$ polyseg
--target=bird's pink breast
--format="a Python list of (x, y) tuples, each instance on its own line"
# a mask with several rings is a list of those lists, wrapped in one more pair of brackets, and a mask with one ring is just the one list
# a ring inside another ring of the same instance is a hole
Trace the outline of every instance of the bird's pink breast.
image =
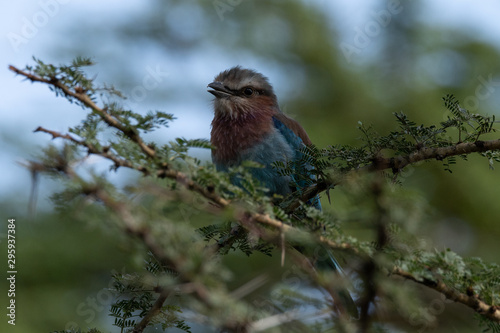
[(212, 155), (215, 163), (230, 163), (238, 160), (238, 156), (247, 149), (257, 144), (268, 134), (273, 130), (272, 114), (269, 112), (262, 112), (258, 113), (249, 113), (240, 115), (235, 118), (226, 117), (222, 115), (216, 115), (212, 123), (211, 140), (212, 145), (216, 148)]

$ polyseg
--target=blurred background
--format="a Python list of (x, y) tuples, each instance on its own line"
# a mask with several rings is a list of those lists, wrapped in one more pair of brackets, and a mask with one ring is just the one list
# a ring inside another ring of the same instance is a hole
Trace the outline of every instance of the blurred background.
[[(500, 96), (500, 4), (496, 1), (418, 1), (243, 0), (152, 0), (110, 1), (25, 0), (3, 3), (0, 13), (0, 93), (0, 175), (1, 247), (4, 254), (7, 218), (17, 218), (17, 294), (18, 313), (16, 327), (8, 326), (9, 332), (45, 332), (68, 328), (74, 323), (83, 328), (103, 325), (108, 327), (110, 267), (118, 271), (138, 265), (137, 259), (112, 230), (103, 232), (97, 220), (84, 224), (73, 221), (73, 217), (55, 213), (49, 197), (61, 185), (49, 179), (40, 179), (36, 216), (27, 215), (32, 176), (19, 164), (31, 158), (52, 140), (46, 134), (33, 132), (39, 125), (62, 133), (85, 117), (85, 111), (61, 98), (55, 98), (45, 85), (27, 83), (6, 69), (10, 64), (20, 68), (33, 63), (32, 55), (48, 63), (68, 63), (77, 56), (91, 57), (97, 64), (87, 70), (100, 83), (112, 84), (126, 95), (125, 105), (137, 112), (159, 110), (174, 114), (177, 118), (169, 128), (151, 134), (148, 138), (161, 144), (180, 136), (187, 138), (209, 138), (212, 115), (210, 95), (205, 88), (217, 73), (235, 65), (252, 68), (268, 76), (276, 91), (282, 110), (302, 123), (314, 143), (320, 147), (336, 144), (359, 144), (357, 121), (372, 125), (382, 135), (395, 128), (393, 112), (403, 111), (419, 124), (436, 124), (446, 119), (447, 114), (441, 99), (446, 94), (454, 94), (464, 107), (474, 112), (498, 116)], [(403, 174), (402, 183), (427, 201), (432, 208), (432, 216), (419, 233), (439, 250), (448, 247), (464, 256), (480, 256), (486, 260), (500, 263), (498, 240), (500, 236), (499, 173), (489, 170), (486, 159), (470, 155), (469, 162), (458, 161), (450, 175), (439, 162), (425, 163)], [(469, 310), (447, 303), (424, 330), (430, 332), (475, 332), (479, 329)], [(133, 173), (119, 172), (110, 175), (119, 186), (136, 178)], [(401, 324), (400, 330), (412, 332), (423, 327), (409, 319)], [(330, 210), (341, 209), (342, 196), (334, 190)], [(209, 161), (209, 151), (196, 150), (192, 153)], [(8, 301), (3, 290), (0, 298), (3, 309)], [(107, 169), (95, 160), (97, 169)]]

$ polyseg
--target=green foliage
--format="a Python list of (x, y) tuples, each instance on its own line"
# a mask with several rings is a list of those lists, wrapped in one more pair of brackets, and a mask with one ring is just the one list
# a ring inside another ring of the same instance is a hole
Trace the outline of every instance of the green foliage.
[[(161, 325), (162, 329), (173, 327), (190, 332), (186, 309), (196, 314), (193, 319), (220, 329), (234, 331), (275, 314), (306, 306), (331, 311), (330, 299), (315, 299), (300, 290), (306, 284), (321, 290), (330, 288), (332, 280), (336, 287), (350, 285), (342, 275), (333, 276), (305, 268), (302, 259), (282, 275), (298, 271), (299, 283), (292, 289), (284, 278), (273, 283), (269, 309), (262, 309), (245, 296), (258, 288), (249, 284), (230, 291), (229, 285), (242, 268), (224, 266), (218, 258), (239, 251), (249, 256), (256, 251), (270, 256), (274, 249), (280, 249), (284, 257), (294, 257), (291, 248), (308, 247), (318, 252), (328, 246), (350, 258), (347, 269), (355, 271), (360, 286), (357, 292), (370, 302), (407, 314), (414, 310), (417, 302), (407, 305), (413, 291), (390, 283), (392, 268), (399, 267), (420, 282), (441, 281), (458, 292), (466, 294), (471, 290), (486, 303), (496, 306), (500, 301), (500, 267), (477, 258), (464, 259), (450, 250), (430, 251), (419, 242), (417, 230), (421, 220), (426, 219), (423, 201), (396, 186), (378, 173), (360, 173), (381, 159), (389, 160), (420, 153), (427, 148), (444, 148), (463, 142), (475, 142), (493, 130), (494, 118), (471, 113), (461, 107), (452, 95), (445, 96), (445, 105), (451, 115), (439, 125), (419, 125), (402, 112), (395, 113), (397, 129), (381, 136), (371, 127), (359, 122), (362, 146), (335, 145), (321, 150), (313, 145), (299, 150), (301, 158), (296, 161), (273, 164), (282, 175), (291, 177), (297, 190), (288, 198), (268, 197), (266, 188), (252, 177), (252, 170), (263, 167), (250, 161), (221, 174), (212, 166), (188, 155), (190, 148), (212, 148), (207, 140), (179, 138), (165, 145), (145, 144), (153, 153), (146, 151), (138, 135), (167, 126), (174, 116), (160, 111), (143, 115), (124, 109), (116, 102), (103, 102), (103, 108), (96, 108), (67, 93), (64, 87), (95, 100), (97, 90), (116, 97), (121, 95), (112, 89), (95, 87), (93, 80), (86, 78), (81, 68), (91, 64), (91, 60), (81, 58), (66, 66), (47, 65), (38, 59), (36, 67), (26, 69), (51, 84), (52, 90), (90, 110), (87, 118), (69, 130), (76, 138), (58, 135), (67, 140), (63, 148), (49, 147), (29, 167), (34, 171), (65, 179), (65, 189), (52, 197), (59, 208), (72, 210), (82, 218), (89, 214), (88, 206), (97, 206), (101, 222), (132, 238), (134, 251), (146, 257), (143, 269), (129, 274), (114, 274), (116, 299), (110, 310), (115, 325), (123, 331), (136, 326), (143, 318), (150, 318), (146, 325)], [(75, 164), (83, 163), (89, 153), (112, 161), (114, 170), (124, 167), (136, 170), (149, 179), (122, 190), (110, 183), (106, 176), (74, 169)], [(342, 183), (341, 191), (350, 202), (345, 211), (327, 216), (306, 203), (322, 191), (328, 191)], [(300, 323), (312, 332), (320, 328), (334, 329), (343, 325), (335, 315), (325, 324), (305, 320)], [(366, 240), (359, 239), (343, 231), (346, 224), (362, 226), (374, 234)], [(166, 290), (170, 296), (155, 313), (151, 314), (157, 300)], [(498, 152), (486, 152), (489, 163), (500, 160)], [(446, 171), (455, 163), (455, 156), (445, 156)], [(494, 331), (499, 327), (481, 316), (481, 322)], [(259, 223), (254, 217), (258, 214), (276, 223)], [(374, 331), (385, 331), (383, 325), (374, 325)], [(397, 176), (402, 170), (392, 170)], [(239, 292), (244, 296), (233, 296)]]
[(170, 155), (170, 160), (179, 159), (184, 160), (188, 158), (188, 152), (190, 148), (196, 148), (211, 149), (210, 141), (203, 139), (199, 139), (189, 140), (182, 138), (176, 138), (175, 142), (171, 142), (169, 146), (164, 146), (163, 150), (169, 157)]
[[(297, 161), (292, 161), (288, 163), (277, 162), (273, 165), (279, 169), (281, 175), (288, 175), (305, 174), (302, 170), (309, 170), (315, 174), (315, 178), (304, 177), (297, 179), (297, 183), (303, 187), (312, 183), (312, 179), (326, 179), (328, 173), (335, 178), (339, 175), (371, 165), (381, 157), (407, 156), (418, 153), (424, 148), (440, 148), (452, 146), (464, 142), (476, 142), (484, 135), (494, 132), (495, 117), (474, 114), (461, 107), (453, 95), (448, 95), (443, 98), (445, 106), (451, 115), (447, 116), (447, 120), (437, 125), (419, 125), (402, 112), (393, 113), (400, 130), (392, 131), (386, 135), (381, 135), (371, 126), (358, 122), (358, 128), (363, 135), (359, 138), (363, 144), (358, 147), (346, 145), (334, 145), (322, 150), (312, 145), (301, 150), (301, 158)], [(488, 151), (480, 155), (487, 157), (490, 167), (493, 168), (493, 163), (500, 161), (497, 151)], [(443, 164), (446, 171), (451, 172), (451, 166), (456, 164), (456, 156), (445, 157)], [(466, 155), (459, 155), (462, 159), (466, 160)], [(392, 170), (397, 174), (402, 170)]]
[[(35, 74), (51, 82), (58, 82), (64, 86), (73, 87), (77, 87), (87, 94), (93, 99), (96, 89), (93, 83), (93, 79), (88, 79), (81, 68), (93, 65), (94, 63), (90, 58), (78, 57), (74, 59), (71, 65), (65, 65), (55, 66), (51, 64), (46, 64), (42, 61), (34, 57), (33, 58), (37, 66), (27, 66), (26, 70)], [(66, 94), (60, 87), (54, 86), (49, 86), (50, 89), (56, 93), (56, 97), (60, 95), (66, 97), (71, 103), (75, 102), (78, 104), (83, 106), (83, 104), (76, 99)]]
[(493, 263), (484, 263), (481, 258), (474, 257), (472, 258), (464, 258), (465, 262), (470, 269), (470, 273), (466, 277), (466, 283), (476, 293), (482, 296), (482, 298), (489, 304), (500, 305), (500, 265)]
[(106, 105), (107, 111), (122, 123), (128, 127), (132, 126), (134, 130), (139, 130), (143, 132), (143, 133), (147, 133), (159, 128), (168, 126), (169, 122), (175, 119), (174, 115), (169, 114), (159, 111), (154, 112), (150, 111), (144, 116), (129, 110), (123, 110), (119, 104), (115, 103), (111, 103)]
[[(142, 319), (152, 307), (155, 300), (154, 293), (154, 286), (151, 286), (144, 277), (137, 274), (115, 274), (113, 277), (115, 281), (114, 284), (115, 291), (118, 297), (110, 309), (110, 316), (115, 318), (113, 325), (120, 328), (121, 332), (125, 332), (127, 328), (131, 328), (135, 326), (138, 320)], [(178, 306), (170, 304), (162, 305), (161, 309), (155, 319), (151, 321), (148, 325), (161, 324), (163, 330), (168, 328), (175, 327), (187, 332), (191, 332), (189, 327), (184, 320), (179, 317), (182, 313), (182, 309)], [(146, 270), (153, 273), (156, 276), (161, 276), (161, 270), (174, 277), (177, 274), (167, 269), (163, 270), (155, 259), (156, 258), (152, 257), (146, 266)]]
[(488, 159), (489, 164), (489, 168), (492, 170), (494, 170), (494, 163), (497, 162), (497, 163), (500, 162), (500, 152), (498, 151), (488, 151), (481, 153), (482, 156)]
[(219, 253), (224, 255), (232, 251), (239, 250), (249, 256), (255, 251), (261, 252), (266, 255), (270, 256), (274, 246), (260, 239), (253, 239), (249, 237), (248, 232), (236, 224), (229, 222), (224, 223), (205, 226), (196, 230), (198, 232), (202, 235), (207, 242), (214, 240), (216, 244)]
[(475, 317), (479, 322), (481, 326), (486, 327), (483, 331), (483, 332), (490, 333), (500, 333), (500, 324), (496, 323), (486, 319), (482, 316), (477, 314), (475, 314)]
[(455, 128), (458, 132), (458, 142), (473, 142), (478, 140), (481, 135), (495, 131), (493, 125), (495, 122), (495, 116), (488, 117), (478, 114), (474, 114), (466, 109), (461, 107), (459, 103), (453, 95), (448, 95), (443, 98), (446, 107), (452, 115), (452, 117), (448, 116), (447, 121), (441, 123), (442, 129)]

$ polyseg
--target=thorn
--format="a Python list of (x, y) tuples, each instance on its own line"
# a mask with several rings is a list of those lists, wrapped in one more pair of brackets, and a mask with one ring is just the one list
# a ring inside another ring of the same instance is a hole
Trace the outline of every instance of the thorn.
[(326, 193), (328, 200), (329, 204), (331, 205), (330, 189), (329, 187), (326, 191)]

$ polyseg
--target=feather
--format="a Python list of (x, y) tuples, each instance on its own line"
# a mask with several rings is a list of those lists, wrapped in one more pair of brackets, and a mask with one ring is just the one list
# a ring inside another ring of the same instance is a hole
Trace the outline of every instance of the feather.
[(240, 156), (242, 152), (259, 143), (274, 129), (270, 121), (271, 115), (249, 113), (245, 115), (235, 118), (220, 116), (216, 116), (212, 122), (211, 139), (211, 143), (215, 148), (212, 152), (212, 157), (215, 164), (221, 164), (234, 165), (241, 160)]
[[(280, 112), (272, 116), (275, 121), (275, 126), (284, 131), (288, 130), (292, 132), (306, 145), (310, 145), (312, 143), (303, 127), (296, 121), (290, 118), (283, 113)], [(279, 123), (277, 126), (277, 122), (281, 123), (281, 126)]]

